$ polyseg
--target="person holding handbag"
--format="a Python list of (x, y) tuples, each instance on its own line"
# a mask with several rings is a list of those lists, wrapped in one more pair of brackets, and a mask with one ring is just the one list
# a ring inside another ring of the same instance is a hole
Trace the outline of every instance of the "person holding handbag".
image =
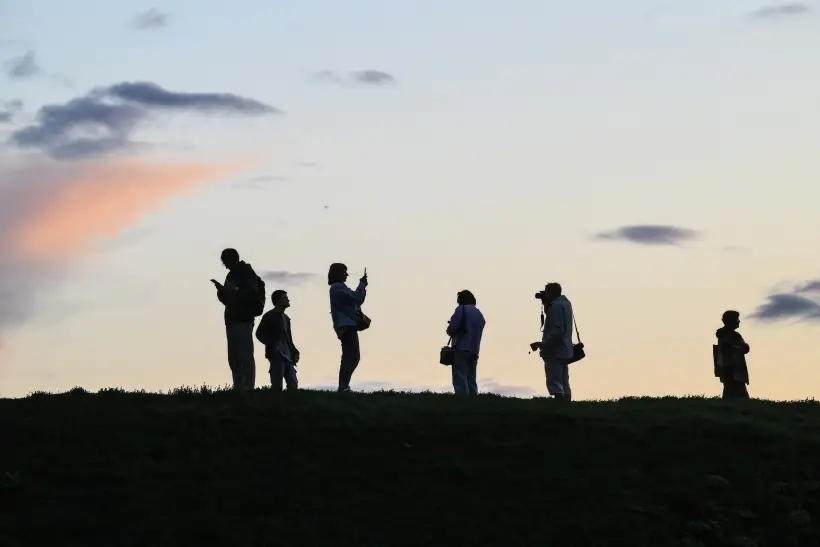
[(366, 269), (355, 290), (350, 289), (345, 283), (348, 277), (347, 265), (340, 263), (334, 263), (329, 267), (328, 280), (331, 314), (334, 330), (341, 343), (342, 352), (340, 366), (338, 392), (351, 392), (350, 383), (354, 372), (358, 366), (360, 359), (360, 349), (358, 332), (370, 327), (370, 319), (361, 311), (361, 307), (366, 297), (366, 288), (368, 284)]
[(478, 390), (476, 375), (481, 339), (486, 322), (484, 316), (476, 306), (477, 302), (472, 292), (464, 289), (457, 294), (457, 307), (448, 323), (447, 334), (451, 337), (452, 359), (452, 381), (455, 395), (478, 395)]

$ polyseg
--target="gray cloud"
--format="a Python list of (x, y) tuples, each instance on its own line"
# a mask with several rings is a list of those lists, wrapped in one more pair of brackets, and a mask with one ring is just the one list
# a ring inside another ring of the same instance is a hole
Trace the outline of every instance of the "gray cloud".
[(102, 90), (103, 95), (151, 108), (181, 109), (206, 112), (232, 113), (250, 115), (281, 114), (280, 110), (259, 101), (227, 93), (196, 93), (174, 92), (166, 90), (156, 84), (148, 82), (125, 82), (116, 84)]
[(374, 70), (365, 70), (361, 71), (354, 71), (350, 76), (354, 81), (365, 84), (378, 86), (385, 85), (395, 84), (396, 80), (392, 75), (382, 71)]
[(4, 110), (0, 110), (0, 124), (7, 123), (11, 123), (13, 120), (13, 115), (10, 111)]
[(45, 105), (38, 110), (35, 123), (12, 132), (9, 138), (9, 143), (21, 149), (40, 149), (54, 159), (65, 160), (75, 160), (104, 155), (133, 148), (138, 145), (130, 138), (139, 125), (149, 120), (152, 114), (158, 110), (220, 114), (265, 115), (280, 113), (278, 109), (255, 100), (225, 93), (186, 93), (169, 91), (155, 84), (147, 82), (125, 82), (107, 87), (96, 88), (83, 97), (76, 98), (62, 104)]
[(766, 322), (773, 322), (788, 319), (796, 319), (800, 321), (820, 321), (820, 304), (816, 301), (801, 295), (793, 293), (781, 293), (769, 295), (765, 303), (757, 307), (755, 311), (748, 318)]
[(7, 61), (4, 65), (4, 69), (7, 76), (12, 79), (26, 79), (34, 76), (40, 73), (41, 69), (36, 59), (35, 51), (30, 50), (18, 57), (13, 58)]
[(799, 285), (795, 290), (796, 293), (820, 293), (820, 279), (815, 280), (811, 280)]
[(149, 30), (161, 28), (167, 26), (169, 18), (168, 14), (156, 8), (152, 8), (136, 15), (131, 22), (131, 27), (137, 30)]
[(311, 79), (317, 82), (322, 83), (342, 85), (362, 85), (380, 87), (378, 86), (395, 85), (397, 82), (394, 76), (386, 72), (370, 69), (343, 73), (327, 70), (318, 71), (311, 75)]
[(674, 246), (700, 237), (699, 233), (694, 230), (667, 225), (631, 225), (617, 228), (613, 230), (600, 232), (592, 237), (596, 240), (607, 241), (624, 241), (642, 245), (665, 246)]
[(768, 20), (789, 18), (802, 17), (813, 13), (813, 9), (809, 6), (803, 3), (795, 2), (791, 2), (763, 7), (753, 11), (748, 15), (750, 19), (761, 20)]
[(260, 274), (260, 277), (267, 283), (275, 283), (284, 286), (289, 286), (296, 285), (310, 281), (316, 278), (318, 274), (302, 272), (274, 271), (265, 271)]

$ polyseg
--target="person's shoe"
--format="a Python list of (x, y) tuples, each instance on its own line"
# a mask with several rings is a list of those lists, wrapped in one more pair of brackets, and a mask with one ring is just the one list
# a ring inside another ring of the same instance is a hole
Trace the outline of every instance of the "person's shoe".
[(339, 387), (337, 391), (340, 393), (351, 393), (352, 391), (350, 387), (349, 386), (342, 388), (343, 387)]

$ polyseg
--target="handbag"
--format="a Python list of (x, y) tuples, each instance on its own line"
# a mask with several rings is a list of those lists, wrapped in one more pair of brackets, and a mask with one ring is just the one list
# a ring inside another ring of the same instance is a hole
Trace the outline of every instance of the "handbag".
[(578, 342), (577, 344), (573, 344), (573, 354), (569, 362), (570, 363), (574, 363), (583, 359), (586, 357), (584, 346), (580, 338), (580, 336), (575, 318), (574, 311), (572, 317), (574, 328)]
[[(455, 351), (451, 344), (452, 344), (452, 335), (448, 340), (447, 345), (441, 348), (440, 353), (439, 363), (445, 366), (449, 366), (454, 365)], [(463, 304), (462, 307), (462, 325), (460, 325), (459, 330), (464, 330), (466, 333), (466, 329), (464, 327), (464, 319), (465, 321), (464, 313)]]
[(454, 360), (455, 354), (454, 348), (450, 345), (452, 341), (452, 336), (448, 341), (447, 345), (441, 348), (440, 352), (440, 356), (439, 363), (445, 366), (450, 366), (454, 364)]
[(357, 331), (362, 331), (366, 330), (370, 327), (371, 323), (371, 319), (366, 315), (359, 309), (357, 312), (356, 323), (356, 327)]
[[(575, 318), (574, 312), (572, 312), (572, 320), (576, 336), (578, 340), (578, 344), (573, 344), (573, 350), (572, 355), (569, 360), (568, 364), (574, 363), (584, 359), (586, 356), (583, 343), (580, 338), (580, 335)], [(541, 332), (544, 328), (546, 310), (542, 308), (541, 317)]]

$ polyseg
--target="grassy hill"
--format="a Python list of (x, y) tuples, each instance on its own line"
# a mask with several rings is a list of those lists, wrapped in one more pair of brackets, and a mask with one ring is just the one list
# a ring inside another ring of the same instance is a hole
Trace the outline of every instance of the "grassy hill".
[(0, 541), (3, 547), (44, 545), (121, 546), (223, 545), (344, 546), (679, 546), (812, 546), (820, 544), (820, 404), (751, 402), (730, 404), (708, 399), (633, 399), (616, 402), (559, 404), (545, 399), (520, 400), (489, 396), (467, 399), (444, 395), (300, 393), (288, 394), (181, 391), (168, 395), (106, 391), (95, 395), (76, 390), (62, 395), (37, 394), (21, 400), (0, 400)]

